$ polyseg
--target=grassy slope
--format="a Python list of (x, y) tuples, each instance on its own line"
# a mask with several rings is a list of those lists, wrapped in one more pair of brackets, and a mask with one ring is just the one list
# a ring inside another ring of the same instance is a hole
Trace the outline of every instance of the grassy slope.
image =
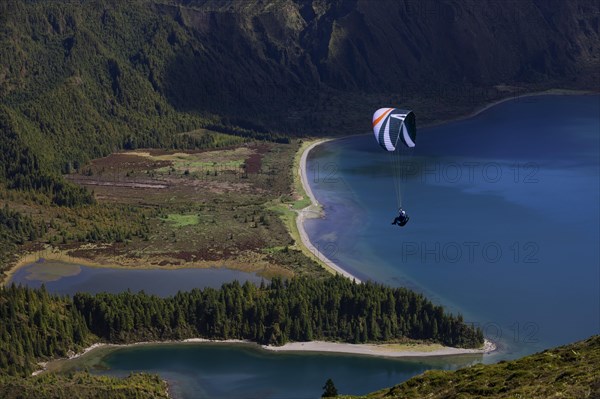
[(168, 398), (167, 384), (157, 376), (145, 374), (135, 374), (125, 378), (102, 376), (93, 376), (83, 371), (68, 375), (54, 374), (44, 374), (33, 378), (5, 377), (0, 376), (0, 396), (4, 399), (29, 398), (46, 399), (65, 399), (104, 398), (111, 399), (128, 398), (151, 399)]
[(600, 364), (600, 336), (596, 335), (586, 340), (545, 351), (516, 360), (490, 365), (478, 365), (454, 371), (432, 370), (391, 388), (378, 391), (363, 397), (368, 399), (389, 398), (407, 399), (416, 398), (444, 399), (453, 398), (469, 399), (482, 398), (600, 398), (600, 374), (597, 369)]

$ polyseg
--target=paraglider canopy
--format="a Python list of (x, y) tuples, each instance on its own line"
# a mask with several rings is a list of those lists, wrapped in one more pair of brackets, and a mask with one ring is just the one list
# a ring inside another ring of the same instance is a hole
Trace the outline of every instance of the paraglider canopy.
[(393, 172), (394, 177), (393, 179), (395, 190), (397, 204), (400, 209), (399, 214), (392, 223), (399, 226), (404, 226), (408, 221), (409, 217), (402, 208), (403, 200), (402, 190), (404, 173), (404, 163), (414, 147), (416, 142), (416, 119), (414, 113), (409, 110), (394, 108), (380, 108), (373, 114), (372, 125), (374, 134), (377, 142), (390, 156), (390, 168)]
[(416, 138), (416, 119), (413, 111), (394, 108), (379, 108), (373, 115), (373, 131), (376, 139), (381, 147), (390, 152), (395, 151), (399, 146), (403, 146), (411, 148), (415, 146)]

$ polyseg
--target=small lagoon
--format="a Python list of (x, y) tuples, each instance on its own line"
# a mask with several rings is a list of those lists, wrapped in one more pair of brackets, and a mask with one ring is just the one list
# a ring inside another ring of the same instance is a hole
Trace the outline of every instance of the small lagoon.
[(222, 284), (236, 280), (243, 282), (248, 281), (258, 284), (264, 279), (256, 274), (224, 268), (189, 268), (167, 269), (133, 269), (83, 266), (71, 263), (41, 260), (35, 263), (25, 266), (16, 271), (8, 282), (38, 288), (44, 284), (49, 292), (62, 295), (72, 295), (78, 292), (97, 293), (102, 292), (117, 293), (129, 290), (133, 292), (143, 291), (147, 293), (164, 297), (173, 295), (180, 291), (187, 291), (197, 288), (201, 289), (206, 287), (219, 288)]
[(253, 344), (217, 343), (168, 343), (136, 345), (113, 350), (100, 348), (98, 356), (93, 352), (82, 358), (72, 361), (73, 366), (81, 368), (87, 367), (95, 373), (124, 376), (140, 371), (156, 373), (169, 382), (170, 392), (175, 398), (204, 399), (256, 398), (275, 399), (300, 399), (320, 397), (324, 383), (329, 378), (333, 379), (340, 393), (364, 394), (393, 385), (432, 368), (445, 369), (455, 369), (480, 361), (482, 355), (467, 355), (456, 357), (417, 359), (393, 359), (364, 356), (305, 352), (299, 353), (269, 352)]

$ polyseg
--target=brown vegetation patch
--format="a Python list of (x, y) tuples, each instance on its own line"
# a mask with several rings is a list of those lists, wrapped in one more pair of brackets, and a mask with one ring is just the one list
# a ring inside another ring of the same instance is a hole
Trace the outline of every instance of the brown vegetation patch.
[(93, 160), (89, 167), (83, 167), (81, 173), (89, 173), (90, 168), (93, 175), (104, 175), (110, 172), (120, 174), (129, 170), (134, 171), (154, 169), (170, 165), (170, 161), (156, 160), (152, 160), (148, 158), (130, 153), (115, 153), (106, 157)]
[[(45, 245), (49, 245), (82, 264), (111, 267), (225, 267), (260, 273), (265, 276), (320, 275), (326, 272), (298, 252), (279, 250), (293, 243), (278, 215), (270, 207), (270, 201), (277, 201), (282, 194), (290, 195), (292, 174), (290, 170), (298, 145), (266, 143), (246, 144), (224, 150), (205, 150), (202, 157), (188, 157), (189, 151), (141, 150), (125, 153), (117, 153), (94, 161), (65, 177), (94, 191), (97, 204), (89, 207), (69, 209), (50, 208), (46, 211), (48, 232), (44, 240), (35, 249), (33, 244), (28, 249), (42, 252)], [(16, 209), (31, 215), (35, 219), (42, 218), (35, 203), (21, 201)], [(249, 166), (248, 173), (242, 173), (241, 162)], [(212, 171), (213, 164), (223, 168)], [(202, 167), (211, 169), (202, 174)]]
[(260, 172), (262, 163), (262, 155), (257, 153), (254, 153), (249, 156), (245, 161), (244, 166), (245, 172), (249, 174), (255, 174)]
[(250, 155), (245, 161), (245, 172), (249, 174), (256, 174), (260, 172), (262, 167), (262, 159), (264, 155), (269, 152), (269, 146), (265, 144), (254, 144), (248, 148), (250, 148), (255, 151), (255, 152)]

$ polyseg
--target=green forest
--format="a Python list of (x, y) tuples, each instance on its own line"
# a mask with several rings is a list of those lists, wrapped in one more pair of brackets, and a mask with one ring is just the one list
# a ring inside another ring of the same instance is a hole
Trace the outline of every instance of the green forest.
[(34, 222), (31, 217), (10, 209), (7, 202), (4, 207), (0, 208), (0, 246), (1, 244), (0, 253), (13, 249), (15, 245), (20, 245), (28, 241), (33, 241), (45, 234), (47, 229), (45, 224)]
[(209, 288), (180, 293), (171, 298), (163, 299), (141, 293), (101, 294), (96, 295), (76, 294), (73, 300), (78, 312), (84, 317), (91, 332), (103, 339), (112, 342), (177, 339), (196, 337), (216, 339), (245, 339), (263, 344), (282, 345), (289, 341), (329, 340), (355, 343), (376, 342), (405, 339), (428, 340), (450, 346), (473, 348), (483, 346), (483, 333), (466, 325), (460, 317), (445, 314), (442, 307), (434, 305), (422, 296), (404, 288), (391, 288), (375, 283), (356, 284), (341, 275), (322, 280), (299, 278), (287, 280), (273, 279), (269, 284), (258, 287), (248, 282), (241, 285), (237, 282), (225, 284), (218, 290)]
[[(224, 146), (239, 142), (238, 137), (284, 142), (288, 139), (254, 125), (233, 123), (209, 112), (189, 112), (175, 108), (167, 96), (166, 74), (169, 61), (178, 54), (193, 52), (194, 38), (192, 33), (170, 16), (155, 12), (153, 1), (122, 2), (96, 1), (87, 3), (9, 0), (0, 3), (0, 136), (0, 181), (11, 189), (44, 191), (56, 205), (71, 206), (93, 202), (90, 194), (62, 180), (60, 175), (78, 169), (92, 159), (104, 156), (121, 149), (152, 148), (192, 149)], [(201, 135), (187, 134), (199, 128), (205, 128), (214, 132)]]
[(171, 297), (163, 298), (143, 293), (97, 294), (77, 294), (72, 298), (51, 295), (44, 289), (34, 289), (12, 286), (0, 290), (0, 319), (4, 321), (0, 327), (0, 374), (27, 376), (36, 369), (36, 362), (78, 351), (92, 342), (129, 343), (142, 341), (175, 340), (196, 337), (215, 339), (243, 339), (263, 344), (282, 345), (289, 341), (323, 340), (356, 343), (401, 341), (406, 339), (441, 343), (450, 346), (470, 348), (481, 347), (484, 341), (481, 331), (465, 324), (460, 316), (449, 315), (421, 295), (402, 288), (391, 288), (375, 283), (358, 284), (342, 277), (331, 277), (327, 279), (296, 278), (288, 280), (274, 279), (268, 284), (257, 285), (236, 282), (225, 284), (219, 289), (206, 288), (183, 292)]

